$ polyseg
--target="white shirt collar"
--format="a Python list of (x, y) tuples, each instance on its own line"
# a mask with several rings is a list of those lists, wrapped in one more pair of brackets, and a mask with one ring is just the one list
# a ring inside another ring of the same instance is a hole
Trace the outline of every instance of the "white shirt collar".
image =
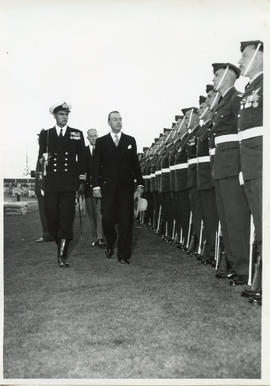
[(263, 71), (262, 71), (258, 73), (250, 80), (249, 84), (250, 84), (258, 77), (262, 74), (263, 74)]
[(222, 96), (224, 99), (225, 95), (235, 86), (232, 86), (228, 88)]
[(93, 153), (94, 145), (91, 145), (89, 142), (89, 147), (91, 154)]
[(62, 129), (62, 131), (63, 137), (65, 135), (67, 127), (67, 125), (66, 125), (63, 127), (62, 128), (60, 127), (57, 125), (55, 126), (57, 133), (58, 137), (60, 134), (60, 130)]
[(110, 134), (113, 140), (114, 142), (115, 140), (115, 138), (116, 134), (119, 140), (120, 141), (122, 133), (121, 131), (117, 133), (113, 133), (111, 130)]

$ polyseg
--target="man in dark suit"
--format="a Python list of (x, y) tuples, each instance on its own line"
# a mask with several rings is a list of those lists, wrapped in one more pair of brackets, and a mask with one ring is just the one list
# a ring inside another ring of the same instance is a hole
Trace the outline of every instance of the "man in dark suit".
[(61, 104), (52, 106), (50, 110), (56, 121), (56, 125), (52, 128), (41, 132), (39, 144), (39, 159), (44, 168), (44, 192), (45, 210), (49, 232), (57, 244), (57, 258), (59, 266), (62, 268), (68, 267), (67, 258), (67, 253), (69, 241), (73, 239), (73, 224), (75, 213), (75, 206), (76, 190), (82, 190), (84, 184), (79, 185), (79, 180), (85, 180), (83, 158), (84, 140), (82, 132), (67, 125), (70, 106), (65, 102)]
[(107, 243), (107, 248), (105, 252), (107, 258), (112, 258), (114, 245), (117, 237), (116, 224), (118, 229), (118, 261), (122, 264), (129, 264), (131, 254), (133, 219), (134, 220), (133, 204), (135, 185), (134, 180), (136, 180), (138, 193), (143, 194), (143, 181), (137, 154), (137, 149), (136, 142), (134, 138), (121, 132), (122, 126), (122, 119), (118, 111), (112, 111), (108, 117), (108, 123), (111, 128), (111, 132), (103, 137), (98, 138), (96, 142), (93, 181), (93, 195), (96, 197), (102, 197), (102, 206), (103, 228)]
[(87, 130), (87, 137), (90, 144), (84, 148), (84, 159), (86, 175), (86, 180), (84, 193), (86, 209), (89, 222), (91, 239), (90, 243), (92, 247), (96, 246), (103, 247), (104, 245), (102, 225), (101, 202), (101, 197), (93, 197), (93, 175), (94, 163), (95, 147), (96, 141), (98, 137), (97, 130), (93, 129)]

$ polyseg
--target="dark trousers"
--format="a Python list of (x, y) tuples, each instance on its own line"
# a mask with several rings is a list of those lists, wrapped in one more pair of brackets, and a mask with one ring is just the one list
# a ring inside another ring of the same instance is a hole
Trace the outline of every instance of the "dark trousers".
[[(153, 196), (154, 214), (154, 220), (155, 228), (157, 228), (159, 213), (161, 203), (162, 205), (161, 193), (155, 191), (154, 193), (153, 191)], [(162, 213), (161, 214), (162, 216)]]
[(199, 240), (200, 236), (201, 222), (202, 219), (201, 206), (199, 193), (196, 187), (194, 187), (190, 189), (189, 194), (190, 201), (190, 205), (192, 212), (192, 219), (193, 229), (195, 233), (198, 240)]
[(240, 184), (237, 176), (233, 176), (222, 179), (215, 180), (215, 187), (217, 208), (219, 216), (226, 254), (229, 262), (234, 271), (239, 275), (248, 275), (249, 255), (249, 244), (250, 222), (250, 213), (244, 189)]
[(75, 213), (75, 191), (46, 191), (44, 196), (45, 208), (45, 212), (47, 220), (49, 232), (54, 239), (54, 240), (61, 239), (66, 239), (73, 240), (73, 225)]
[[(118, 259), (129, 259), (131, 255), (132, 241), (132, 237), (134, 214), (134, 209), (133, 192), (124, 192), (117, 188), (115, 191), (102, 192), (102, 199), (101, 203), (102, 215), (103, 229), (108, 248), (112, 249), (117, 238), (117, 232), (118, 234), (118, 238), (117, 249)], [(116, 231), (116, 225), (118, 231)]]
[(261, 255), (262, 251), (262, 178), (259, 178), (245, 181), (244, 187), (248, 202), (249, 208), (253, 217), (254, 224), (255, 230), (255, 241), (256, 239), (258, 253)]
[(36, 194), (37, 197), (39, 213), (42, 229), (42, 233), (45, 238), (50, 236), (49, 233), (48, 227), (47, 220), (45, 212), (45, 201), (44, 196), (43, 196), (39, 193)]
[(101, 208), (101, 199), (99, 198), (93, 197), (91, 192), (91, 195), (85, 197), (85, 204), (88, 218), (89, 222), (90, 232), (91, 241), (95, 241), (98, 240), (103, 239), (102, 221)]
[(176, 205), (175, 210), (177, 223), (180, 227), (179, 232), (179, 235), (182, 227), (182, 234), (185, 241), (187, 240), (189, 223), (190, 208), (189, 195), (189, 191), (187, 190), (183, 190), (185, 191), (181, 191), (175, 192), (175, 201)]
[(214, 257), (215, 249), (215, 237), (218, 225), (218, 217), (216, 205), (215, 191), (214, 187), (206, 190), (200, 190), (199, 193), (200, 198), (201, 208), (202, 217), (204, 225), (204, 234), (206, 242), (206, 247), (205, 254), (209, 257)]

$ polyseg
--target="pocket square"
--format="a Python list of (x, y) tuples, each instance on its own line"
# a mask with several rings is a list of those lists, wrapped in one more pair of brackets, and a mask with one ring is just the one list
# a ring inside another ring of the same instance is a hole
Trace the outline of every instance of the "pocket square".
[(132, 145), (130, 145), (129, 144), (128, 149), (132, 149)]

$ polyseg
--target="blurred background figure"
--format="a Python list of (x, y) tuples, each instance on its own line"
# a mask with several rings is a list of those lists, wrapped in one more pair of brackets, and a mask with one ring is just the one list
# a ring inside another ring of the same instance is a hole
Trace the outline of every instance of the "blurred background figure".
[(93, 187), (92, 183), (93, 175), (93, 168), (95, 152), (95, 146), (98, 135), (96, 129), (89, 129), (87, 132), (87, 138), (90, 144), (84, 148), (84, 159), (86, 175), (85, 192), (84, 190), (85, 200), (85, 204), (87, 215), (89, 221), (90, 233), (90, 243), (92, 247), (96, 246), (103, 247), (105, 246), (102, 225), (101, 202), (101, 197), (93, 197)]

